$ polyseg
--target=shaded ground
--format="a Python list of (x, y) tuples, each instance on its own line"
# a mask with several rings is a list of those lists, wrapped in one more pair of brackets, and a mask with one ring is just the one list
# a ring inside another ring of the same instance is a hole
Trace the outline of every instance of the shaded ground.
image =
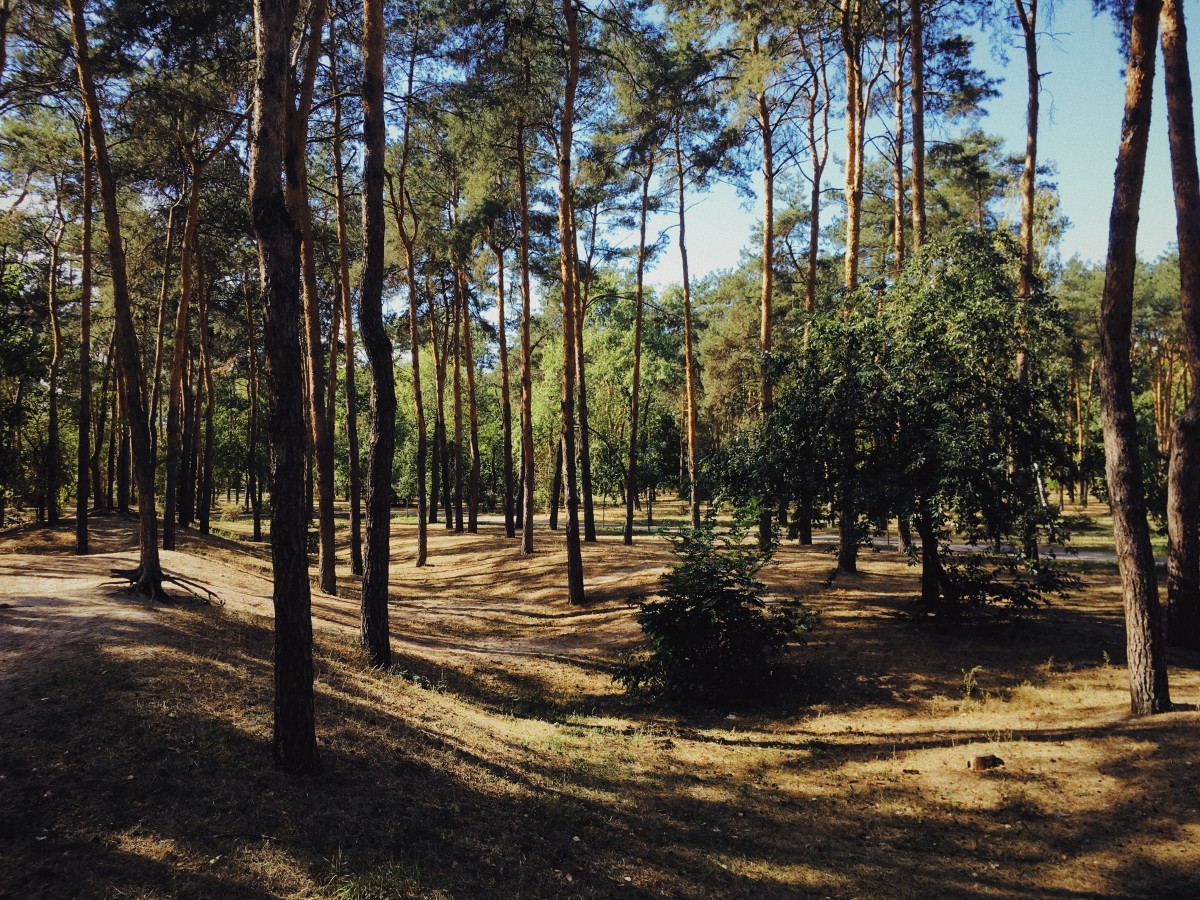
[[(525, 560), (493, 525), (476, 536), (431, 531), (431, 566), (412, 569), (413, 527), (396, 527), (391, 615), (397, 665), (391, 673), (365, 671), (358, 651), (355, 579), (339, 571), (344, 598), (315, 596), (318, 717), (326, 771), (319, 779), (285, 779), (269, 769), (271, 714), (270, 565), (262, 549), (186, 533), (163, 565), (220, 593), (223, 610), (188, 602), (150, 607), (105, 585), (109, 570), (132, 560), (130, 521), (96, 519), (98, 556), (70, 557), (71, 530), (23, 529), (0, 537), (0, 895), (17, 897), (766, 896), (1200, 896), (1200, 713), (1185, 710), (1147, 720), (1129, 720), (1119, 597), (1114, 578), (1090, 576), (1087, 591), (1031, 622), (942, 632), (914, 626), (898, 613), (915, 590), (915, 573), (890, 553), (868, 554), (861, 575), (823, 586), (834, 561), (823, 550), (785, 547), (766, 578), (779, 595), (801, 596), (823, 619), (807, 646), (794, 650), (790, 682), (768, 706), (685, 714), (628, 700), (611, 682), (612, 667), (639, 635), (626, 596), (651, 589), (670, 555), (657, 537), (627, 549), (611, 536), (583, 551), (592, 602), (582, 609), (566, 606), (560, 539), (539, 533), (540, 553)], [(1173, 656), (1173, 699), (1194, 705), (1200, 697), (1200, 656)], [(973, 774), (965, 761), (984, 752), (1002, 757), (1004, 768)]]

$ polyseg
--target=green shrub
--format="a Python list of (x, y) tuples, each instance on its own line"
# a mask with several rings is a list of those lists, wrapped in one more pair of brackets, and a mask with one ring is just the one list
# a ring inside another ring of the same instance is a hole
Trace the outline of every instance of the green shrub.
[(756, 577), (771, 555), (743, 542), (746, 533), (740, 526), (718, 534), (712, 518), (696, 529), (683, 529), (672, 537), (673, 551), (679, 562), (663, 576), (660, 596), (641, 601), (638, 620), (649, 639), (648, 645), (628, 656), (614, 678), (630, 690), (683, 699), (740, 700), (765, 687), (776, 676), (777, 666), (788, 645), (813, 626), (816, 618), (796, 602), (774, 604), (770, 609), (763, 601), (766, 588)]

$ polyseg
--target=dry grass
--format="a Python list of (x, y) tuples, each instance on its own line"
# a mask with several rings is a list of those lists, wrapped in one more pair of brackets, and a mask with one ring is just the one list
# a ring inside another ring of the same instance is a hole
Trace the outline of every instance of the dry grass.
[[(1147, 720), (1129, 720), (1119, 595), (1113, 577), (1091, 577), (1086, 591), (1034, 621), (941, 632), (912, 624), (899, 614), (914, 589), (914, 573), (891, 553), (865, 556), (862, 575), (823, 586), (833, 559), (822, 551), (786, 546), (766, 577), (778, 594), (802, 597), (823, 616), (819, 629), (793, 655), (789, 682), (767, 705), (687, 712), (640, 704), (611, 684), (612, 666), (639, 635), (626, 596), (650, 589), (669, 556), (662, 540), (644, 538), (632, 549), (607, 536), (584, 554), (592, 601), (585, 609), (565, 605), (560, 539), (539, 533), (541, 552), (527, 560), (491, 525), (476, 536), (433, 532), (430, 567), (412, 569), (413, 528), (396, 527), (392, 615), (396, 668), (388, 673), (366, 670), (355, 646), (356, 599), (315, 596), (318, 716), (326, 773), (317, 779), (283, 778), (268, 767), (271, 713), (269, 564), (262, 549), (186, 534), (166, 567), (214, 587), (228, 603), (223, 610), (187, 603), (149, 608), (103, 586), (108, 569), (128, 559), (129, 523), (101, 518), (97, 540), (107, 556), (69, 557), (70, 530), (26, 529), (0, 539), (0, 812), (0, 895), (108, 897), (873, 896), (1200, 896), (1200, 715), (1191, 708)], [(1173, 655), (1174, 699), (1193, 704), (1200, 695), (1200, 657)], [(1004, 768), (973, 774), (965, 761), (984, 752), (1002, 757)], [(353, 578), (341, 571), (343, 591), (353, 595)]]

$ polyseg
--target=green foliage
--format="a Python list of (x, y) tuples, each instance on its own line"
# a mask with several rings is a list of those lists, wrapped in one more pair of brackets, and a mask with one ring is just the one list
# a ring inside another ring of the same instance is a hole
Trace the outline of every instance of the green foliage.
[(1070, 591), (1082, 587), (1081, 580), (1056, 563), (1047, 560), (1031, 561), (1019, 555), (995, 557), (984, 554), (972, 553), (949, 557), (945, 567), (945, 589), (955, 603), (957, 618), (971, 620), (1020, 618), (1036, 613), (1054, 597), (1065, 600)]
[(745, 533), (741, 526), (719, 533), (712, 515), (698, 529), (683, 529), (672, 537), (673, 551), (679, 561), (662, 579), (661, 599), (642, 601), (638, 620), (649, 639), (648, 647), (627, 658), (615, 678), (628, 689), (683, 699), (726, 701), (744, 698), (769, 684), (787, 647), (815, 624), (815, 616), (796, 603), (781, 604), (769, 609), (763, 598), (767, 588), (756, 577), (770, 556), (744, 541)]

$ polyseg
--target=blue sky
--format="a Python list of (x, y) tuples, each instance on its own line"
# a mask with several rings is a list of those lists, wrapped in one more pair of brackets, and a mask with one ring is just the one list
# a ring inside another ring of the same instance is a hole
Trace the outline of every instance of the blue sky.
[[(1110, 18), (1092, 18), (1090, 0), (1060, 0), (1053, 21), (1043, 25), (1039, 46), (1039, 68), (1043, 74), (1039, 134), (1039, 161), (1056, 163), (1062, 210), (1071, 223), (1062, 243), (1062, 256), (1103, 261), (1107, 242), (1107, 223), (1112, 197), (1112, 182), (1123, 108), (1124, 85), (1117, 43)], [(689, 265), (694, 278), (735, 264), (761, 214), (758, 202), (746, 203), (730, 186), (720, 186), (688, 206)], [(1153, 259), (1175, 242), (1174, 208), (1172, 198), (1161, 65), (1156, 73), (1156, 95), (1138, 242), (1140, 256)], [(980, 128), (1005, 137), (1011, 153), (1023, 153), (1025, 128), (1025, 79), (1023, 51), (1015, 45), (1015, 34), (1006, 65), (996, 60), (984, 41), (977, 50), (977, 63), (991, 74), (1002, 76), (1001, 96), (989, 102)], [(1194, 81), (1200, 79), (1200, 0), (1185, 0), (1184, 7), (1193, 29), (1189, 54)], [(673, 241), (647, 280), (658, 285), (680, 280), (679, 256)], [(834, 153), (827, 179), (828, 184), (841, 185), (841, 131), (834, 135)]]

